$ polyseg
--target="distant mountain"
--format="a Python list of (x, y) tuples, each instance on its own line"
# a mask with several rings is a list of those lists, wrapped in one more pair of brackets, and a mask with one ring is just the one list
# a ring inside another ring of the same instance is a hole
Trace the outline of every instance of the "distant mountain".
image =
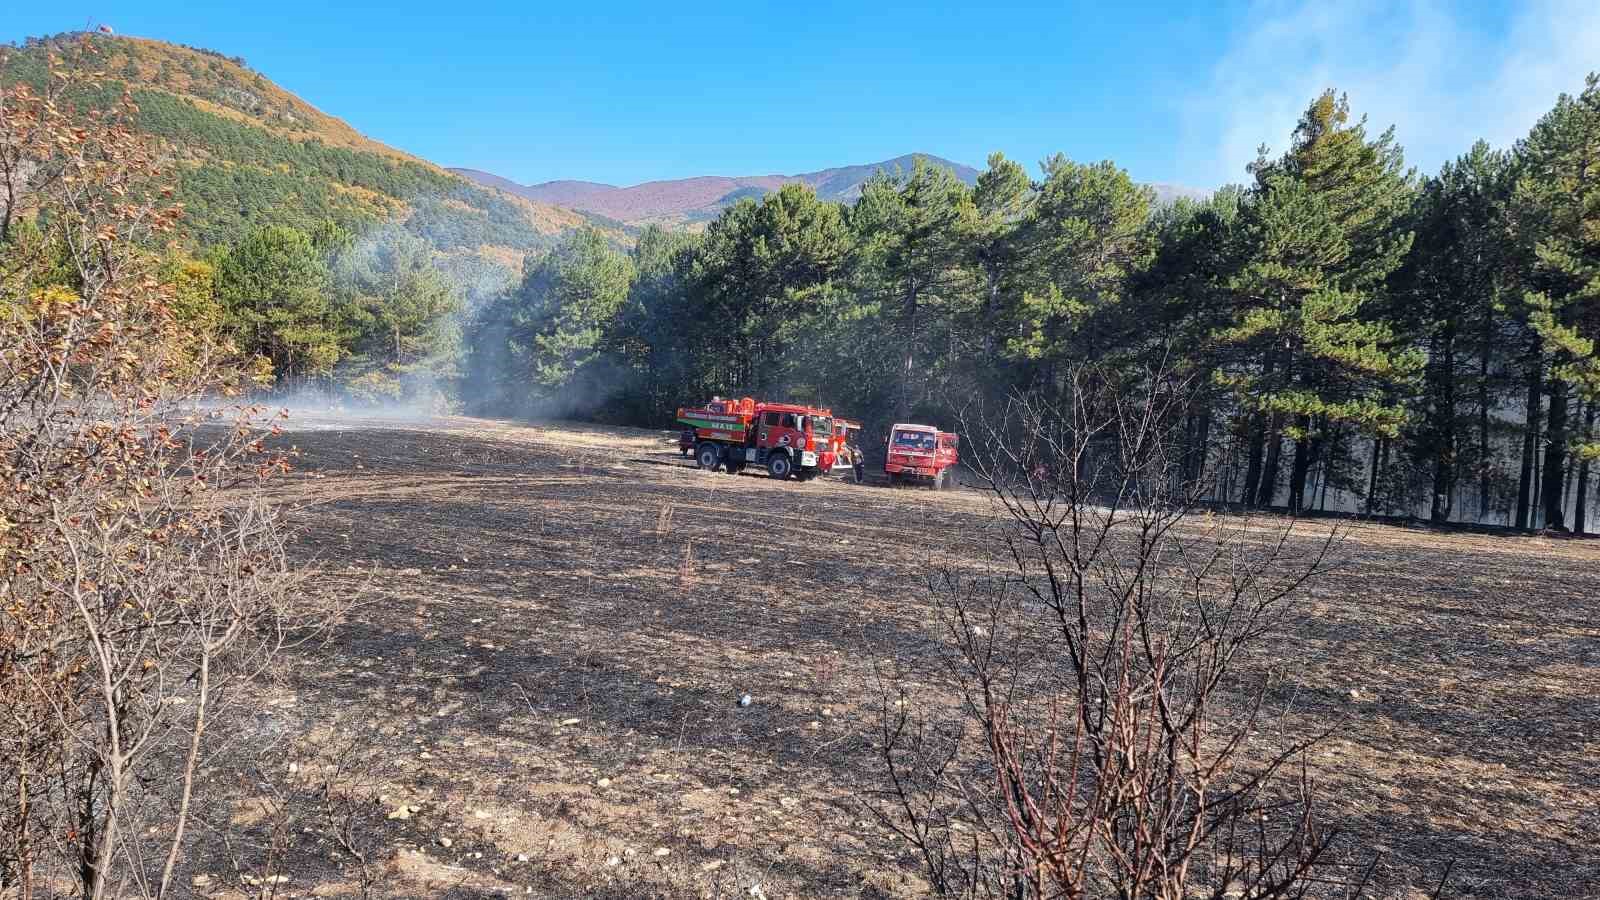
[(710, 219), (724, 208), (744, 197), (757, 198), (788, 183), (803, 183), (813, 188), (823, 200), (849, 202), (858, 197), (863, 183), (877, 172), (910, 173), (919, 157), (929, 163), (950, 169), (967, 184), (974, 184), (980, 172), (974, 168), (927, 154), (909, 154), (876, 163), (846, 166), (793, 175), (729, 176), (705, 176), (652, 182), (626, 187), (578, 181), (554, 181), (518, 187), (506, 179), (473, 169), (455, 168), (450, 171), (483, 184), (510, 191), (530, 200), (588, 212), (633, 225), (654, 222), (677, 224)]
[(862, 184), (879, 172), (911, 174), (919, 157), (930, 164), (950, 169), (961, 180), (969, 185), (975, 184), (980, 174), (979, 169), (928, 154), (908, 154), (878, 163), (838, 167), (796, 176), (812, 187), (822, 199), (844, 202), (852, 201), (859, 196)]
[(531, 200), (569, 207), (577, 206), (590, 198), (619, 190), (618, 186), (593, 182), (574, 180), (558, 180), (531, 186), (518, 186), (515, 191)]
[[(90, 36), (104, 79), (99, 86), (86, 87), (77, 98), (89, 108), (114, 103), (126, 84), (138, 106), (135, 127), (165, 144), (175, 161), (176, 200), (184, 206), (183, 228), (196, 245), (228, 243), (259, 224), (285, 224), (307, 229), (330, 219), (358, 233), (381, 223), (395, 223), (430, 240), (444, 255), (475, 256), (515, 269), (526, 252), (551, 245), (560, 234), (594, 220), (581, 212), (529, 199), (500, 187), (487, 173), (470, 180), (364, 136), (342, 120), (326, 114), (247, 67), (244, 61), (213, 51), (139, 38), (97, 34)], [(75, 45), (82, 35), (71, 34), (29, 40), (17, 47), (0, 49), (8, 58), (0, 79), (42, 83), (47, 76), (46, 54)]]
[[(633, 226), (649, 223), (684, 224), (706, 221), (743, 197), (758, 198), (790, 182), (810, 185), (823, 200), (849, 203), (858, 198), (863, 184), (877, 172), (910, 173), (917, 159), (952, 170), (965, 184), (975, 184), (980, 172), (972, 167), (927, 154), (909, 154), (875, 163), (843, 166), (793, 175), (729, 176), (702, 176), (672, 180), (654, 181), (627, 187), (583, 181), (553, 181), (525, 186), (480, 170), (456, 167), (448, 170), (479, 183), (538, 202), (581, 211)], [(1209, 198), (1211, 191), (1165, 183), (1150, 183), (1158, 205), (1167, 205), (1179, 198), (1202, 200)]]

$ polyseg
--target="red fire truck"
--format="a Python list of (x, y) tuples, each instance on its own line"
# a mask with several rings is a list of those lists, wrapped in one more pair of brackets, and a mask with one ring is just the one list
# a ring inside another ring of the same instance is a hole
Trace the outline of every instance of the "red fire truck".
[(758, 402), (749, 397), (738, 400), (716, 400), (704, 407), (678, 409), (676, 419), (682, 426), (680, 449), (692, 443), (694, 457), (699, 467), (710, 470), (721, 468), (735, 475), (749, 465), (763, 466), (772, 478), (808, 480), (832, 469), (836, 454), (832, 413), (827, 409), (780, 403)]
[(887, 440), (885, 470), (892, 484), (898, 484), (913, 481), (930, 485), (935, 490), (944, 490), (953, 484), (953, 476), (951, 470), (959, 461), (958, 448), (960, 435), (940, 431), (932, 426), (902, 423), (893, 425)]

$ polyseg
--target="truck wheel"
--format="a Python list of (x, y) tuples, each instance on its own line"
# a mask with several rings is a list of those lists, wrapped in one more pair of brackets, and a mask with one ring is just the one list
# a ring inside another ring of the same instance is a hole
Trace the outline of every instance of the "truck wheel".
[(767, 467), (769, 475), (774, 479), (785, 480), (791, 477), (793, 473), (793, 465), (789, 456), (783, 453), (775, 453), (769, 457)]
[(703, 442), (696, 448), (696, 459), (700, 468), (710, 471), (716, 469), (721, 463), (721, 450), (716, 444), (709, 442)]

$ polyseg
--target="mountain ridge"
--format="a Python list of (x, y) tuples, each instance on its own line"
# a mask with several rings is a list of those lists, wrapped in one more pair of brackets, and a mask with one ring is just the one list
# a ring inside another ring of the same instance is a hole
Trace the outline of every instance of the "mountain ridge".
[[(534, 202), (586, 212), (630, 225), (657, 224), (682, 225), (706, 221), (742, 197), (757, 198), (790, 182), (809, 185), (823, 200), (849, 203), (859, 196), (862, 183), (878, 172), (910, 172), (918, 159), (952, 170), (967, 185), (975, 184), (980, 172), (976, 168), (927, 153), (911, 153), (874, 163), (845, 165), (804, 173), (737, 176), (702, 175), (676, 179), (659, 179), (623, 186), (586, 181), (556, 180), (524, 185), (486, 171), (463, 167), (447, 167), (448, 172), (510, 192)], [(1145, 183), (1152, 190), (1158, 205), (1169, 205), (1178, 199), (1205, 200), (1212, 191), (1168, 183)]]
[(589, 212), (629, 224), (694, 222), (713, 218), (721, 209), (745, 196), (758, 197), (792, 182), (811, 186), (822, 199), (847, 203), (859, 195), (860, 185), (877, 172), (910, 172), (918, 159), (952, 170), (965, 184), (974, 184), (980, 172), (975, 168), (927, 153), (911, 153), (874, 163), (840, 166), (805, 173), (738, 176), (703, 175), (677, 179), (660, 179), (627, 186), (615, 186), (595, 182), (559, 180), (521, 186), (494, 174), (468, 168), (449, 167), (447, 171), (507, 190), (533, 201)]

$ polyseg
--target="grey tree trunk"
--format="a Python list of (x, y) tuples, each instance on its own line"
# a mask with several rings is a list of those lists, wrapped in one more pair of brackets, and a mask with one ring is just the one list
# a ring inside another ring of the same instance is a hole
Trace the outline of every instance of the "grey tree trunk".
[(1516, 510), (1515, 527), (1521, 531), (1529, 528), (1533, 484), (1542, 406), (1542, 348), (1536, 337), (1530, 352), (1530, 368), (1528, 378), (1526, 415)]
[(1564, 472), (1566, 464), (1568, 435), (1567, 430), (1568, 387), (1564, 380), (1552, 378), (1550, 382), (1547, 439), (1542, 480), (1542, 495), (1545, 527), (1565, 530), (1564, 502), (1565, 486)]
[(905, 323), (905, 365), (902, 374), (897, 411), (897, 421), (904, 422), (910, 418), (911, 400), (911, 383), (915, 373), (917, 329), (918, 299), (919, 286), (915, 278), (909, 278), (908, 282), (903, 311)]
[[(1574, 532), (1580, 534), (1587, 534), (1587, 506), (1592, 460), (1586, 457), (1580, 463), (1578, 471), (1574, 513)], [(1600, 405), (1600, 400), (1591, 399), (1586, 405), (1583, 421), (1583, 440), (1586, 445), (1593, 442), (1595, 434), (1596, 407)]]

